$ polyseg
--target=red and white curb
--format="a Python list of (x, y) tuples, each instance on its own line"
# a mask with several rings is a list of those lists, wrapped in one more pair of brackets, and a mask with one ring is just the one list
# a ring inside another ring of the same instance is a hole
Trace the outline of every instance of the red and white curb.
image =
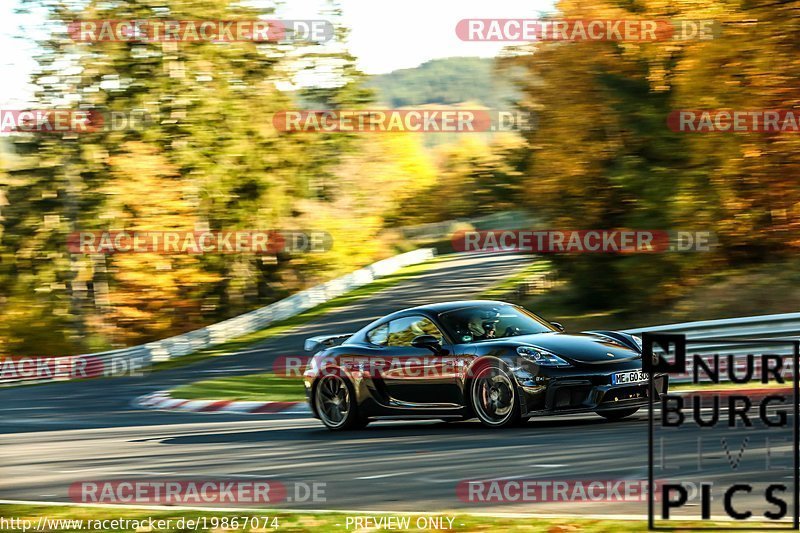
[(266, 402), (222, 400), (190, 400), (173, 398), (168, 391), (159, 391), (136, 398), (133, 402), (135, 406), (148, 409), (206, 413), (251, 414), (299, 414), (308, 415), (311, 411), (306, 402), (290, 402), (272, 401)]
[[(310, 407), (304, 402), (292, 402), (270, 401), (265, 402), (249, 401), (217, 400), (191, 400), (175, 398), (170, 395), (169, 391), (159, 391), (136, 398), (133, 403), (137, 407), (156, 410), (161, 410), (206, 413), (251, 414), (274, 414), (311, 415)], [(707, 396), (716, 395), (724, 397), (735, 394), (743, 394), (752, 398), (756, 398), (774, 394), (792, 394), (792, 389), (774, 388), (764, 388), (738, 391), (734, 389), (712, 390), (687, 390), (677, 392), (683, 396)]]

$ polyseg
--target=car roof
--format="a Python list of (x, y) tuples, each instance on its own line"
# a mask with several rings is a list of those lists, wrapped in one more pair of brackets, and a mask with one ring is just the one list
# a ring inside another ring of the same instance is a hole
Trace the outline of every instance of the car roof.
[(404, 314), (408, 312), (422, 312), (428, 314), (437, 314), (467, 307), (497, 305), (513, 305), (506, 302), (490, 300), (459, 300), (418, 306), (401, 310), (386, 316), (386, 318), (396, 315)]
[(423, 305), (399, 310), (379, 318), (366, 325), (356, 332), (343, 344), (358, 343), (366, 342), (366, 334), (380, 324), (384, 324), (395, 319), (417, 314), (421, 314), (433, 319), (438, 315), (445, 312), (475, 306), (498, 305), (513, 305), (506, 302), (490, 300), (459, 300), (454, 301)]

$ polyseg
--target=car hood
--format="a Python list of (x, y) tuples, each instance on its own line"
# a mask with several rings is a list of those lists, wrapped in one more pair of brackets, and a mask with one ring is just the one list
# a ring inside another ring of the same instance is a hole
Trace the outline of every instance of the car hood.
[(501, 339), (506, 342), (519, 346), (532, 346), (545, 349), (565, 359), (569, 362), (574, 362), (586, 364), (605, 364), (640, 358), (640, 353), (608, 337), (592, 334), (545, 333), (541, 334), (517, 336), (512, 339)]

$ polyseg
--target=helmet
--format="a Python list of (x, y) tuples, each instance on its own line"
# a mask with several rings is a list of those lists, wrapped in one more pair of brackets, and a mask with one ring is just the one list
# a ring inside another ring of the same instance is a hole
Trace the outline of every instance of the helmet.
[(481, 337), (486, 335), (487, 331), (495, 329), (495, 325), (499, 320), (499, 311), (493, 308), (491, 309), (480, 309), (470, 314), (467, 326), (470, 334), (476, 337)]

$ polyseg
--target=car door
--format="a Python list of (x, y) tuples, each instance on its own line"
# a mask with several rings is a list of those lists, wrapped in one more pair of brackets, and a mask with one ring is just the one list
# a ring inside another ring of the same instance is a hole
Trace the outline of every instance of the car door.
[(440, 339), (446, 350), (445, 338), (439, 329), (429, 318), (419, 315), (413, 315), (392, 320), (389, 324), (386, 351), (390, 359), (385, 362), (381, 371), (381, 378), (391, 399), (401, 403), (449, 406), (458, 405), (459, 393), (456, 383), (456, 370), (455, 361), (449, 349), (447, 354), (434, 354), (430, 349), (411, 346), (413, 339), (421, 335), (433, 335)]

